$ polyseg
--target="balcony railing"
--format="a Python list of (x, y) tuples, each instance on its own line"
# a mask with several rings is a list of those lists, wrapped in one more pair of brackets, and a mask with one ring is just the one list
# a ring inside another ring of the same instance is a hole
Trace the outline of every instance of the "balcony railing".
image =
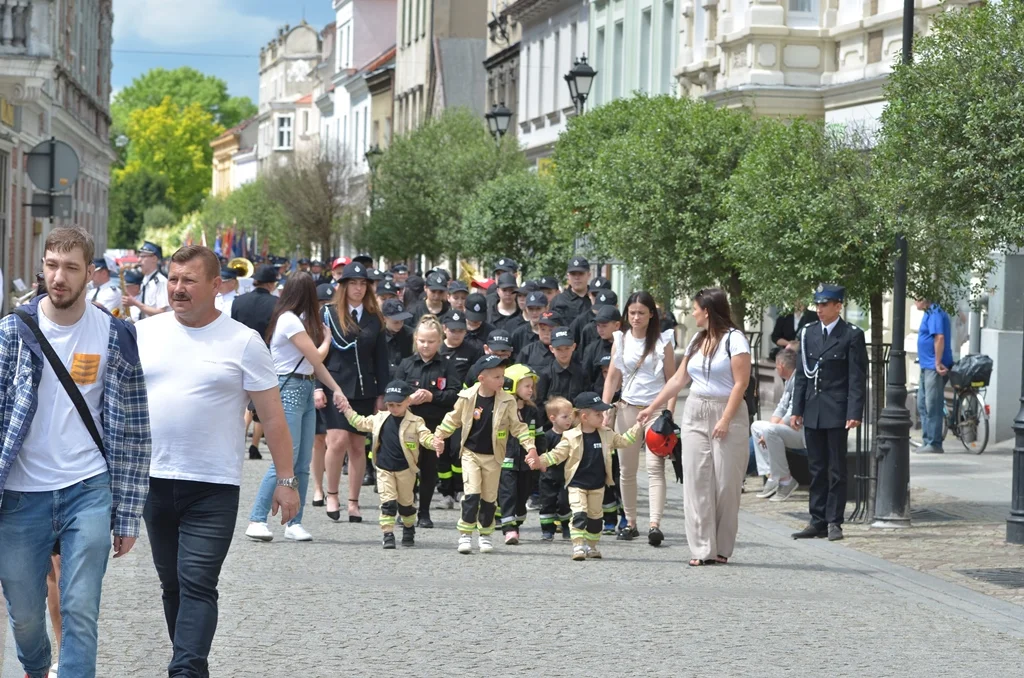
[(26, 51), (29, 34), (33, 0), (0, 0), (0, 53), (20, 53)]

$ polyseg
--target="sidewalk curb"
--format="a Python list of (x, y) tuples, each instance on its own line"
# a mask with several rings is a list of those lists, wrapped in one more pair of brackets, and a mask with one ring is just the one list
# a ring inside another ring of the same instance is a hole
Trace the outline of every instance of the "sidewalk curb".
[[(954, 611), (981, 625), (1020, 639), (1024, 639), (1024, 607), (988, 596), (901, 565), (896, 564), (842, 545), (814, 539), (802, 541), (803, 545), (815, 551), (815, 556), (838, 565), (855, 564), (862, 568), (861, 572), (881, 588), (911, 596), (924, 601), (930, 606)], [(791, 538), (792, 529), (780, 523), (745, 511), (741, 511), (743, 520), (758, 528), (787, 539)]]

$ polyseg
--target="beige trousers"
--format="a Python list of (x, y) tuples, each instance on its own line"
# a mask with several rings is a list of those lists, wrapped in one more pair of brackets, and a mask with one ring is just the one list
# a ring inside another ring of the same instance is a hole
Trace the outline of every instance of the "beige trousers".
[(684, 474), (684, 506), (687, 541), (693, 558), (703, 560), (713, 559), (717, 556), (731, 557), (736, 539), (742, 485), (748, 461), (747, 405), (742, 404), (730, 422), (728, 432), (724, 439), (711, 438), (714, 427), (725, 411), (728, 398), (713, 398), (690, 395), (686, 400), (680, 425), (681, 431), (682, 463)]
[(381, 508), (379, 522), (384, 532), (392, 531), (396, 522), (396, 513), (405, 527), (412, 527), (415, 522), (415, 511), (413, 507), (416, 475), (411, 468), (400, 471), (390, 471), (377, 469), (377, 486)]
[[(600, 540), (603, 516), (603, 504), (605, 488), (590, 490), (571, 486), (567, 488), (570, 507), (573, 514), (574, 523), (571, 529), (571, 538), (576, 539), (583, 539), (595, 543)], [(587, 519), (585, 524), (576, 518), (581, 514), (585, 514)]]
[[(635, 525), (637, 521), (637, 475), (641, 451), (645, 455), (649, 484), (649, 515), (651, 524), (660, 525), (664, 509), (666, 493), (665, 464), (667, 459), (654, 454), (647, 450), (644, 444), (644, 438), (647, 429), (655, 422), (653, 418), (648, 423), (642, 434), (638, 435), (636, 443), (630, 447), (617, 450), (619, 456), (620, 468), (619, 482), (625, 516), (631, 525)], [(620, 433), (626, 432), (636, 423), (637, 415), (643, 408), (620, 401), (615, 419), (615, 430)]]
[(501, 474), (501, 463), (495, 455), (480, 454), (467, 450), (463, 450), (462, 459), (464, 494), (469, 495), (479, 494), (483, 502), (495, 503), (497, 499), (498, 488)]

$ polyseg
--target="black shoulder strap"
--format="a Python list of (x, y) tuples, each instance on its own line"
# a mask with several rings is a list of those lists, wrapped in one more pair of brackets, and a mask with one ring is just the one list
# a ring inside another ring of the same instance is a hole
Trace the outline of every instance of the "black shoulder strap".
[(731, 360), (732, 355), (731, 354), (731, 338), (732, 330), (730, 329), (727, 333), (725, 348), (727, 353), (727, 357)]
[(104, 444), (96, 426), (95, 422), (82, 394), (53, 348), (44, 336), (35, 320), (28, 313), (21, 309), (15, 309), (14, 312), (33, 333), (56, 376), (64, 388), (75, 407), (92, 438), (102, 455), (106, 456)]

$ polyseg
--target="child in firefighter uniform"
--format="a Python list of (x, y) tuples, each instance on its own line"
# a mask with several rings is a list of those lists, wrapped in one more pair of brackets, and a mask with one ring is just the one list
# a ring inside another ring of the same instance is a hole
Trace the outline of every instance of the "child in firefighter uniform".
[[(556, 531), (556, 521), (560, 524), (563, 538), (571, 539), (571, 513), (568, 497), (568, 492), (565, 486), (564, 463), (550, 465), (540, 474), (539, 487), (542, 540), (552, 542)], [(563, 434), (575, 425), (574, 410), (572, 403), (563, 397), (549, 398), (545, 406), (545, 411), (551, 426), (544, 434), (545, 450), (553, 450), (562, 439)]]
[(550, 465), (565, 462), (564, 476), (572, 512), (572, 560), (602, 558), (597, 546), (602, 533), (603, 511), (602, 505), (606, 486), (613, 484), (612, 461), (614, 449), (634, 445), (639, 428), (637, 424), (621, 435), (603, 426), (603, 412), (611, 408), (597, 393), (588, 391), (578, 395), (572, 403), (578, 412), (579, 425), (565, 432), (560, 443), (540, 458), (534, 453), (528, 454), (528, 463), (545, 471)]
[(434, 445), (434, 437), (426, 426), (423, 419), (410, 411), (410, 397), (416, 390), (406, 382), (398, 380), (388, 383), (384, 395), (386, 409), (371, 416), (362, 416), (349, 406), (345, 413), (348, 422), (357, 430), (372, 434), (372, 458), (377, 470), (376, 480), (380, 503), (380, 523), (383, 534), (383, 549), (395, 549), (394, 529), (397, 515), (401, 517), (403, 528), (402, 545), (410, 547), (414, 545), (416, 511), (414, 489), (418, 470), (417, 463), (420, 445), (431, 449)]
[(497, 355), (487, 355), (477, 361), (473, 369), (478, 375), (476, 384), (460, 392), (454, 409), (446, 415), (434, 434), (434, 449), (439, 456), (444, 450), (444, 440), (461, 427), (461, 453), (464, 487), (461, 518), (457, 526), (459, 532), (458, 551), (464, 554), (471, 553), (472, 532), (479, 530), (478, 545), (481, 554), (493, 551), (491, 536), (493, 532), (498, 488), (508, 440), (511, 434), (536, 459), (535, 442), (528, 426), (519, 419), (515, 396), (503, 390), (506, 361)]
[[(506, 546), (519, 544), (519, 528), (525, 522), (527, 514), (527, 503), (532, 491), (532, 470), (526, 462), (523, 448), (517, 440), (510, 440), (507, 445), (500, 478), (498, 494), (502, 529)], [(505, 390), (516, 398), (519, 420), (527, 425), (539, 453), (545, 452), (543, 431), (538, 408), (532, 403), (537, 377), (526, 365), (515, 364), (505, 369)]]

